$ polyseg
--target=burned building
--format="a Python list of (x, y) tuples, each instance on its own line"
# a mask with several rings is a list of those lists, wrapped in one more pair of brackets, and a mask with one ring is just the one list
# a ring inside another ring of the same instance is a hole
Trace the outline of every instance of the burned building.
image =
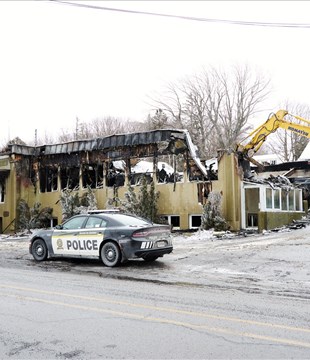
[(130, 183), (137, 190), (141, 184), (141, 176), (146, 176), (149, 183), (153, 182), (159, 194), (158, 205), (159, 214), (167, 219), (174, 229), (186, 230), (200, 228), (204, 204), (207, 202), (209, 191), (217, 191), (222, 194), (223, 206), (223, 215), (230, 225), (231, 230), (237, 231), (241, 229), (252, 228), (260, 230), (275, 225), (267, 220), (277, 211), (276, 218), (284, 224), (289, 220), (300, 217), (304, 214), (301, 193), (298, 189), (286, 194), (290, 199), (293, 195), (294, 203), (288, 202), (286, 207), (278, 208), (278, 199), (284, 198), (282, 190), (278, 191), (269, 184), (258, 184), (245, 179), (236, 154), (229, 152), (218, 152), (218, 167), (215, 172), (213, 166), (205, 166), (205, 162), (199, 158), (197, 148), (193, 143), (187, 130), (164, 129), (138, 133), (113, 135), (97, 139), (71, 141), (66, 143), (38, 146), (10, 145), (0, 156), (0, 232), (14, 231), (17, 214), (17, 206), (20, 200), (25, 200), (30, 207), (39, 202), (42, 207), (53, 207), (53, 226), (63, 221), (59, 201), (62, 190), (70, 189), (82, 196), (90, 187), (96, 198), (98, 208), (103, 209), (107, 208), (115, 197), (124, 199)]
[[(117, 190), (117, 197), (123, 198), (129, 184), (135, 187), (140, 185), (142, 175), (147, 177), (149, 182), (154, 181), (156, 188), (159, 192), (159, 212), (177, 229), (199, 227), (203, 200), (202, 189), (207, 188), (209, 183), (206, 171), (197, 154), (197, 149), (186, 130), (158, 130), (129, 134), (122, 134), (87, 140), (78, 140), (65, 143), (39, 146), (9, 145), (7, 151), (1, 155), (0, 164), (0, 177), (2, 193), (2, 200), (0, 204), (1, 218), (1, 230), (14, 229), (17, 204), (20, 199), (25, 199), (30, 207), (37, 201), (44, 207), (49, 206), (53, 208), (54, 224), (61, 222), (62, 216), (59, 201), (61, 190), (70, 189), (82, 195), (89, 186), (96, 195), (98, 207), (103, 209), (107, 207), (109, 200), (114, 198)], [(162, 164), (166, 164), (166, 177), (161, 177)], [(148, 166), (141, 168), (142, 162)]]

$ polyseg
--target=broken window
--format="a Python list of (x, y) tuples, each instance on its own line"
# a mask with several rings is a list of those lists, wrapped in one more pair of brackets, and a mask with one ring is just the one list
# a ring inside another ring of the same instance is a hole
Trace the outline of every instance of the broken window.
[(39, 169), (39, 170), (40, 192), (43, 193), (48, 192), (57, 191), (58, 185), (58, 168), (53, 166), (47, 166)]
[(188, 172), (189, 180), (192, 181), (203, 181), (204, 179), (204, 177), (201, 171), (198, 167), (194, 161), (190, 161), (189, 163)]
[(153, 162), (153, 158), (147, 158), (145, 159), (135, 159), (131, 160), (130, 171), (130, 175), (129, 177), (131, 186), (132, 185), (141, 185), (142, 183), (143, 178), (145, 178), (148, 185), (149, 184), (153, 182), (153, 169), (154, 167)]
[(101, 188), (103, 185), (103, 166), (99, 164), (93, 165), (84, 164), (82, 168), (82, 184), (83, 188), (87, 188), (88, 186), (91, 188)]
[(73, 190), (79, 187), (79, 180), (80, 168), (78, 167), (66, 167), (60, 169), (60, 173), (61, 189), (65, 189), (65, 188)]
[(209, 193), (212, 191), (212, 185), (211, 183), (207, 183), (203, 182), (204, 183), (198, 183), (197, 186), (198, 199), (198, 203), (205, 205), (206, 204)]
[(106, 186), (111, 187), (117, 187), (124, 186), (125, 182), (125, 162), (122, 160), (118, 161), (111, 161), (107, 163), (106, 182)]
[(158, 157), (156, 172), (157, 183), (172, 183), (179, 182), (183, 181), (183, 166), (184, 160), (183, 155), (167, 155)]
[(2, 179), (0, 181), (0, 203), (4, 203), (5, 197), (5, 181), (6, 180)]

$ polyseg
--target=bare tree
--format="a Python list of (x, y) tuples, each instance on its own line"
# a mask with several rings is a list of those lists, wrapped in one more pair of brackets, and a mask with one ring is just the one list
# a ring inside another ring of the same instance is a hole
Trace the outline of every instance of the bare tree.
[(148, 115), (147, 122), (147, 127), (146, 125), (147, 130), (151, 130), (162, 129), (171, 127), (171, 124), (169, 123), (169, 119), (165, 112), (161, 109), (157, 109), (154, 116)]
[(3, 153), (9, 151), (9, 145), (28, 145), (23, 140), (18, 137), (15, 137), (4, 144), (0, 146), (0, 153)]
[[(267, 148), (274, 153), (278, 154), (280, 158), (283, 162), (294, 161), (298, 160), (301, 154), (307, 145), (309, 141), (309, 139), (293, 132), (282, 129), (278, 129), (276, 133), (272, 134), (268, 139)], [(281, 105), (280, 104), (279, 109), (287, 110), (289, 114), (296, 115), (303, 118), (310, 120), (310, 106), (305, 104), (291, 103), (288, 100)], [(305, 123), (298, 120), (293, 116), (287, 115), (286, 118), (289, 121), (297, 123), (301, 123), (305, 126)]]
[(74, 131), (70, 130), (61, 129), (60, 133), (57, 140), (59, 142), (66, 142), (74, 140), (78, 140), (89, 139), (117, 134), (140, 131), (144, 131), (146, 128), (146, 124), (141, 123), (137, 122), (133, 122), (127, 119), (126, 120), (111, 116), (107, 116), (102, 118), (96, 118), (88, 122), (78, 122), (78, 123)]
[(169, 121), (176, 127), (188, 129), (194, 139), (195, 139), (200, 151), (201, 156), (213, 156), (219, 148), (229, 148), (234, 146), (243, 131), (248, 131), (247, 126), (249, 118), (256, 112), (259, 104), (266, 98), (270, 81), (265, 80), (260, 74), (253, 74), (248, 66), (242, 67), (233, 66), (229, 74), (224, 71), (213, 67), (206, 68), (200, 73), (182, 80), (177, 84), (168, 84), (165, 93), (162, 93), (160, 97), (152, 98), (152, 105), (162, 109), (169, 117)]

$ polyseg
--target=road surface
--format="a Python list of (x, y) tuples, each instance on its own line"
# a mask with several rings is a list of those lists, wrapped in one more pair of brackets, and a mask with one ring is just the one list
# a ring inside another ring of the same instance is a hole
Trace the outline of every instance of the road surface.
[(301, 230), (242, 238), (222, 239), (204, 238), (204, 234), (176, 237), (174, 253), (153, 264), (138, 261), (130, 262), (118, 268), (104, 268), (100, 261), (62, 260), (50, 260), (43, 263), (36, 263), (28, 253), (27, 239), (1, 239), (0, 244), (1, 255), (0, 308), (0, 359), (213, 359), (310, 359), (309, 296), (309, 227)]

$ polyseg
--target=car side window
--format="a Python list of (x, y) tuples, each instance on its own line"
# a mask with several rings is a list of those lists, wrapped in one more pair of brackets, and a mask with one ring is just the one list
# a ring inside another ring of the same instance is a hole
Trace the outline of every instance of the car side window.
[(87, 221), (85, 228), (95, 228), (106, 227), (106, 224), (107, 222), (101, 218), (98, 217), (94, 217), (90, 216)]
[(83, 217), (79, 217), (73, 218), (69, 220), (65, 223), (63, 225), (63, 229), (69, 230), (74, 229), (81, 229), (84, 222), (86, 218), (85, 216), (81, 216)]

